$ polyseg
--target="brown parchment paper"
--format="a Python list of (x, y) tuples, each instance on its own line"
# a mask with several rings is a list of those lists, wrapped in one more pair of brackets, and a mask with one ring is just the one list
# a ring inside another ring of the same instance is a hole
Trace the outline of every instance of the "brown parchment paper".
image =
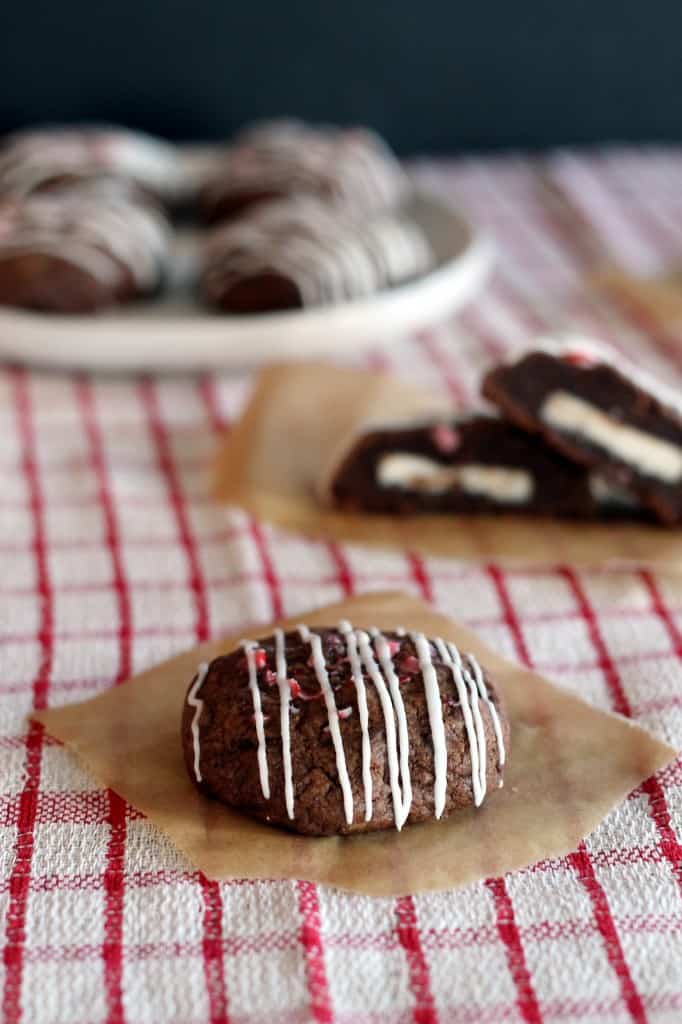
[[(301, 878), (379, 896), (454, 887), (571, 851), (628, 792), (675, 757), (675, 751), (623, 718), (598, 711), (537, 675), (496, 656), (477, 637), (414, 598), (398, 593), (364, 595), (278, 623), (286, 629), (303, 620), (312, 625), (335, 624), (342, 616), (362, 627), (392, 628), (398, 624), (452, 640), (493, 670), (506, 699), (511, 719), (511, 746), (504, 789), (490, 794), (480, 809), (459, 812), (448, 820), (354, 837), (311, 839), (280, 831), (253, 821), (199, 794), (186, 773), (179, 739), (182, 703), (198, 663), (235, 646), (239, 638), (207, 644), (174, 658), (87, 702), (34, 714), (51, 734), (69, 746), (100, 781), (145, 813), (210, 878)], [(263, 626), (250, 635), (267, 635), (274, 626)]]
[(351, 439), (373, 422), (386, 423), (454, 412), (443, 400), (416, 390), (388, 375), (318, 364), (277, 365), (262, 371), (244, 413), (220, 444), (215, 460), (214, 493), (218, 500), (243, 507), (260, 518), (306, 535), (390, 547), (408, 548), (419, 553), (530, 564), (566, 562), (576, 565), (634, 562), (665, 566), (667, 571), (682, 571), (682, 531), (631, 523), (574, 523), (517, 516), (482, 517), (426, 516), (405, 518), (338, 513), (324, 506), (318, 495), (320, 486)]
[[(602, 293), (632, 314), (638, 315), (644, 322), (644, 326), (678, 329), (682, 326), (682, 274), (644, 278), (636, 277), (613, 268), (608, 268), (591, 275), (591, 282)], [(680, 340), (680, 351), (682, 355), (682, 340)]]

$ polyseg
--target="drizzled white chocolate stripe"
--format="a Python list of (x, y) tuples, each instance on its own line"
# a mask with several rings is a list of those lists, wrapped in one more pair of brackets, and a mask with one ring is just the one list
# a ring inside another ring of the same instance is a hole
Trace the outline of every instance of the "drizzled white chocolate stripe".
[(373, 806), (373, 789), (371, 773), (371, 749), (369, 733), (369, 722), (366, 691), (363, 675), (362, 666), (358, 653), (357, 639), (351, 624), (346, 620), (341, 620), (338, 625), (339, 632), (344, 636), (346, 643), (346, 650), (356, 691), (361, 732), (362, 752), (362, 771), (365, 812), (365, 821), (369, 822), (372, 818)]
[[(406, 713), (393, 660), (394, 646), (378, 629), (356, 630), (344, 619), (336, 627), (344, 640), (346, 655), (356, 692), (362, 744), (362, 779), (366, 822), (373, 818), (373, 790), (366, 677), (376, 690), (384, 719), (389, 780), (396, 828), (400, 830), (409, 816), (412, 798), (409, 768), (409, 736)], [(442, 699), (431, 646), (435, 645), (440, 660), (451, 672), (461, 709), (470, 752), (472, 788), (476, 807), (485, 799), (487, 784), (487, 754), (484, 722), (480, 708), (485, 704), (495, 733), (498, 768), (504, 766), (506, 756), (503, 732), (497, 709), (489, 697), (482, 669), (471, 653), (462, 658), (455, 644), (436, 637), (432, 642), (422, 633), (409, 633), (416, 652), (426, 699), (434, 756), (434, 814), (437, 819), (444, 813), (447, 797), (447, 749)], [(303, 624), (297, 628), (302, 641), (310, 646), (314, 672), (326, 705), (329, 732), (333, 743), (346, 823), (353, 823), (354, 803), (339, 721), (349, 709), (338, 710), (327, 670), (322, 637)], [(285, 804), (290, 820), (295, 814), (290, 728), (292, 682), (288, 677), (285, 633), (280, 629), (274, 630), (276, 673), (279, 697)], [(265, 799), (271, 798), (264, 724), (258, 675), (257, 651), (264, 653), (255, 641), (242, 640), (240, 645), (246, 657), (258, 745), (257, 756), (261, 789)], [(204, 702), (197, 697), (209, 667), (202, 663), (187, 696), (187, 703), (195, 710), (191, 725), (195, 778), (201, 782), (199, 722)], [(399, 628), (395, 634), (403, 639), (406, 630)]]
[(475, 680), (479, 695), (487, 707), (493, 726), (495, 734), (498, 754), (497, 764), (500, 769), (505, 765), (506, 754), (503, 734), (499, 717), (497, 710), (489, 697), (485, 684), (481, 667), (473, 655), (467, 653), (466, 659), (469, 670)]
[(254, 652), (259, 647), (255, 642), (248, 640), (242, 640), (240, 644), (246, 655), (249, 679), (249, 687), (251, 692), (254, 710), (254, 718), (256, 729), (258, 745), (257, 756), (261, 789), (265, 798), (270, 799), (270, 789), (264, 729), (264, 720), (262, 711), (260, 691), (257, 680), (257, 670)]
[(275, 631), (276, 655), (276, 672), (280, 698), (280, 720), (286, 808), (289, 818), (294, 819), (294, 792), (293, 788), (289, 714), (290, 686), (287, 674), (287, 668), (284, 633), (278, 627)]
[(306, 625), (302, 624), (297, 628), (302, 640), (310, 644), (313, 658), (314, 671), (323, 693), (328, 714), (329, 726), (336, 757), (336, 765), (343, 796), (345, 818), (348, 825), (352, 824), (353, 818), (353, 801), (352, 792), (339, 725), (339, 719), (332, 688), (329, 681), (321, 638), (318, 634), (312, 633)]
[(474, 680), (465, 668), (458, 650), (453, 643), (448, 642), (447, 647), (453, 662), (461, 673), (468, 687), (471, 705), (471, 711), (475, 729), (478, 746), (478, 759), (480, 803), (485, 799), (487, 784), (487, 752), (484, 726), (479, 704), (479, 694)]
[(378, 694), (384, 718), (389, 775), (389, 781), (391, 790), (394, 813), (394, 820), (397, 830), (401, 829), (407, 815), (404, 811), (403, 796), (400, 785), (400, 771), (398, 749), (394, 711), (389, 691), (377, 664), (370, 643), (369, 634), (359, 629), (356, 633), (363, 666), (366, 671)]
[(198, 694), (205, 680), (208, 670), (208, 663), (200, 663), (193, 683), (187, 695), (187, 704), (194, 709), (194, 713), (191, 724), (191, 731), (193, 746), (193, 764), (194, 774), (197, 782), (202, 782), (202, 777), (200, 766), (200, 748), (199, 721), (203, 707), (203, 701), (198, 698)]
[(447, 757), (441, 697), (436, 673), (432, 661), (430, 646), (423, 633), (410, 633), (411, 638), (415, 646), (423, 679), (434, 752), (434, 812), (437, 819), (441, 817), (445, 806), (447, 783)]
[(441, 638), (435, 638), (435, 645), (442, 660), (451, 670), (461, 707), (470, 750), (472, 784), (475, 806), (480, 806), (484, 796), (484, 791), (481, 787), (479, 760), (479, 750), (478, 737), (469, 702), (469, 693), (467, 684), (463, 677), (460, 665), (453, 659), (450, 648)]
[(375, 627), (370, 631), (384, 676), (387, 681), (397, 718), (398, 726), (400, 774), (401, 778), (403, 812), (402, 821), (406, 821), (412, 802), (412, 792), (409, 765), (409, 735), (406, 715), (398, 678), (394, 670), (392, 660), (387, 641)]

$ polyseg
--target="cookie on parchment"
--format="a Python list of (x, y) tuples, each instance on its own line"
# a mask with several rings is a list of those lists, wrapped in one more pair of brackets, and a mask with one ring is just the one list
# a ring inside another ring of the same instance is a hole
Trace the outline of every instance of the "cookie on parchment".
[(452, 643), (396, 629), (384, 633), (354, 629), (343, 621), (338, 626), (310, 629), (304, 625), (257, 640), (244, 640), (238, 649), (199, 668), (187, 694), (182, 721), (182, 739), (188, 774), (205, 794), (268, 823), (309, 835), (334, 835), (390, 828), (446, 816), (461, 808), (480, 805), (488, 792), (501, 786), (509, 742), (509, 725), (501, 697), (489, 673)]
[(596, 470), (613, 486), (631, 491), (661, 522), (671, 525), (682, 521), (682, 402), (678, 391), (639, 369), (609, 347), (588, 339), (570, 337), (542, 340), (512, 362), (492, 369), (485, 378), (482, 391), (511, 422), (528, 431), (541, 434), (547, 443), (576, 462)]

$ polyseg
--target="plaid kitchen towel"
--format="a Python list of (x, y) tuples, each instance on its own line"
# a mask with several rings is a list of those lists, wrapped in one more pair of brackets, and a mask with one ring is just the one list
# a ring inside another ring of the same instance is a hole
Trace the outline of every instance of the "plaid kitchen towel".
[[(10, 367), (0, 371), (0, 687), (2, 762), (1, 895), (2, 912), (1, 1019), (10, 1024), (198, 1024), (317, 1021), (344, 1024), (651, 1021), (660, 1024), (682, 1020), (682, 770), (679, 762), (644, 783), (571, 855), (455, 892), (375, 900), (301, 882), (208, 882), (115, 793), (100, 790), (67, 753), (24, 717), (28, 710), (87, 698), (193, 643), (372, 588), (405, 588), (475, 629), (502, 653), (537, 668), (594, 704), (630, 717), (673, 745), (682, 746), (682, 576), (629, 568), (471, 564), (299, 539), (211, 502), (207, 489), (214, 435), (238, 414), (250, 384), (248, 378), (112, 379), (34, 373)], [(681, 373), (682, 345), (604, 305), (584, 283), (598, 251), (637, 273), (663, 270), (682, 262), (682, 152), (642, 149), (418, 164), (421, 182), (450, 197), (495, 236), (502, 256), (493, 283), (453, 322), (399, 341), (366, 357), (467, 403), (475, 396), (481, 370), (536, 332), (568, 326), (602, 335), (673, 380)]]

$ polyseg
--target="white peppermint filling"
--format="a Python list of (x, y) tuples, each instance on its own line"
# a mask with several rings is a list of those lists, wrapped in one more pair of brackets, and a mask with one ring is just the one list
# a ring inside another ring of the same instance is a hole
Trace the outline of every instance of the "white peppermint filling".
[(588, 484), (591, 495), (600, 504), (633, 508), (639, 507), (639, 503), (635, 497), (623, 488), (609, 481), (598, 473), (591, 473), (588, 479)]
[(534, 490), (534, 481), (531, 473), (525, 470), (501, 466), (486, 465), (474, 463), (455, 466), (448, 466), (424, 456), (405, 452), (398, 452), (383, 456), (378, 463), (376, 473), (377, 483), (383, 487), (397, 487), (432, 495), (440, 495), (456, 487), (469, 494), (485, 497), (503, 503), (522, 504), (531, 500)]
[(673, 443), (650, 435), (643, 431), (620, 422), (584, 400), (564, 391), (557, 391), (550, 394), (542, 404), (539, 415), (544, 422), (557, 429), (577, 436), (586, 440), (646, 475), (670, 484), (679, 482), (682, 477), (682, 449)]

